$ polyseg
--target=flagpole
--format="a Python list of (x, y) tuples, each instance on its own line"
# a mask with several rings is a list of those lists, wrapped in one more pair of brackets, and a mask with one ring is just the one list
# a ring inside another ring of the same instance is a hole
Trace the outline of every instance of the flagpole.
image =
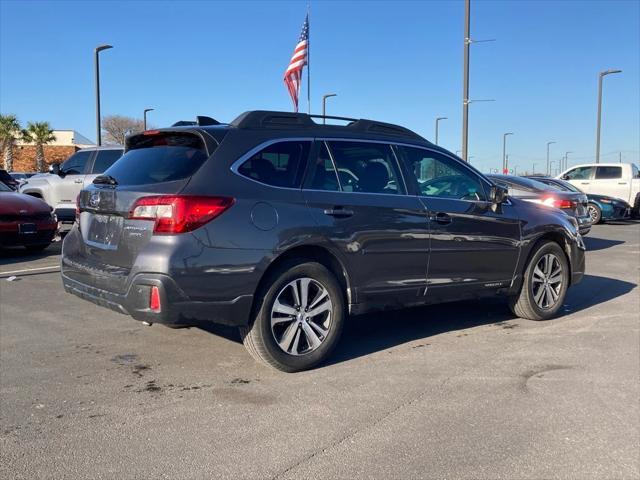
[(307, 88), (308, 110), (308, 114), (311, 114), (311, 98), (310, 75), (310, 20), (309, 22), (310, 16), (310, 2), (308, 2), (307, 21), (308, 28), (307, 43)]

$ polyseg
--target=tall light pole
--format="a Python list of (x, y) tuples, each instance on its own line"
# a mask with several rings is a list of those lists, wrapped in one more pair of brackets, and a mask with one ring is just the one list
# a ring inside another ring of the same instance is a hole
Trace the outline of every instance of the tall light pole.
[(462, 128), (462, 159), (467, 161), (468, 147), (468, 123), (469, 89), (469, 53), (471, 41), (470, 34), (470, 0), (465, 0), (464, 38), (463, 72), (463, 105)]
[(546, 174), (549, 175), (550, 175), (551, 171), (550, 172), (549, 153), (549, 145), (557, 143), (554, 141), (548, 141), (546, 145), (547, 149), (546, 151), (547, 155), (546, 160)]
[(555, 162), (556, 161), (552, 160), (550, 162), (550, 166), (549, 175), (552, 175), (551, 171), (552, 169), (552, 167)]
[(510, 135), (513, 135), (513, 132), (508, 132), (503, 134), (503, 171), (504, 173), (507, 169), (506, 146), (506, 137)]
[(95, 48), (94, 53), (95, 86), (96, 108), (96, 137), (97, 145), (100, 146), (101, 144), (101, 123), (100, 100), (100, 91), (99, 68), (99, 54), (101, 51), (113, 48), (111, 45), (104, 44), (99, 46)]
[(435, 120), (435, 145), (438, 145), (438, 141), (439, 125), (439, 121), (449, 119), (446, 117), (437, 117)]
[(565, 151), (564, 162), (563, 166), (561, 166), (561, 170), (564, 171), (568, 166), (568, 154), (570, 153), (574, 153), (571, 151), (567, 151), (566, 153)]
[(154, 110), (153, 108), (145, 108), (143, 112), (143, 123), (144, 129), (146, 132), (147, 128), (147, 113)]
[(600, 155), (600, 147), (601, 125), (602, 101), (602, 89), (603, 77), (607, 75), (623, 72), (620, 70), (608, 69), (610, 70), (603, 71), (599, 73), (598, 88), (598, 98), (597, 121), (596, 144), (596, 163), (599, 163)]
[(323, 124), (326, 124), (326, 119), (324, 118), (326, 115), (326, 101), (328, 98), (337, 96), (337, 94), (333, 93), (329, 93), (331, 94), (327, 94), (323, 95), (322, 100), (322, 108)]
[(532, 166), (532, 174), (535, 174), (535, 169), (536, 163), (533, 163)]

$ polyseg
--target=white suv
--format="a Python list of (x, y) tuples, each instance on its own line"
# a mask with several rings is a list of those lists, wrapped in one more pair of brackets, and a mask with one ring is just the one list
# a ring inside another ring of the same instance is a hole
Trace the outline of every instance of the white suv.
[(93, 179), (103, 172), (123, 155), (123, 146), (107, 146), (105, 147), (91, 147), (79, 150), (60, 165), (51, 165), (49, 174), (34, 175), (19, 187), (19, 191), (42, 199), (54, 209), (59, 221), (73, 221), (75, 217), (75, 210), (76, 198), (83, 187), (92, 183)]
[(637, 217), (640, 207), (640, 172), (637, 166), (632, 163), (596, 163), (573, 166), (561, 174), (556, 178), (566, 180), (588, 194), (604, 195), (621, 199), (633, 206), (633, 212)]

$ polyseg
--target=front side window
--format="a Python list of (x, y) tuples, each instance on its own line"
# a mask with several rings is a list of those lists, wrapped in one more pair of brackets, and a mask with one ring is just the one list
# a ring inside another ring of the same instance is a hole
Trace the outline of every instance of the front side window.
[(565, 178), (569, 180), (583, 180), (590, 179), (592, 175), (593, 171), (593, 167), (587, 166), (582, 167), (577, 167), (573, 169), (565, 174)]
[(83, 174), (85, 171), (85, 167), (93, 152), (94, 151), (78, 151), (73, 155), (66, 160), (61, 166), (61, 171), (65, 174)]
[(93, 174), (99, 174), (104, 172), (117, 160), (123, 155), (123, 150), (115, 149), (110, 149), (106, 150), (98, 150), (96, 159), (95, 159), (92, 171)]
[(351, 141), (332, 141), (328, 142), (337, 173), (340, 187), (343, 192), (350, 192), (388, 194), (406, 194), (390, 145), (375, 143)]
[(485, 201), (486, 197), (480, 178), (468, 169), (449, 158), (438, 153), (418, 148), (399, 146), (398, 150), (400, 157), (405, 164), (408, 170), (414, 174), (421, 195), (435, 197), (464, 200)]
[(621, 171), (621, 167), (615, 166), (600, 166), (602, 167), (597, 167), (596, 172), (596, 179), (618, 179), (622, 177)]
[(285, 141), (269, 145), (246, 161), (238, 168), (238, 172), (242, 175), (265, 184), (279, 187), (296, 188), (300, 187), (306, 161), (309, 154), (311, 141)]

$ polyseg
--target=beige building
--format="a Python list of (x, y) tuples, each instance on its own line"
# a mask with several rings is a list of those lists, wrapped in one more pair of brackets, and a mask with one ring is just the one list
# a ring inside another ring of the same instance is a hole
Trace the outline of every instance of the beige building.
[[(61, 163), (74, 153), (80, 149), (96, 145), (92, 141), (74, 130), (54, 130), (55, 141), (44, 146), (45, 164)], [(22, 142), (18, 142), (14, 148), (14, 171), (25, 172), (34, 172), (36, 168), (36, 148), (34, 144)]]

